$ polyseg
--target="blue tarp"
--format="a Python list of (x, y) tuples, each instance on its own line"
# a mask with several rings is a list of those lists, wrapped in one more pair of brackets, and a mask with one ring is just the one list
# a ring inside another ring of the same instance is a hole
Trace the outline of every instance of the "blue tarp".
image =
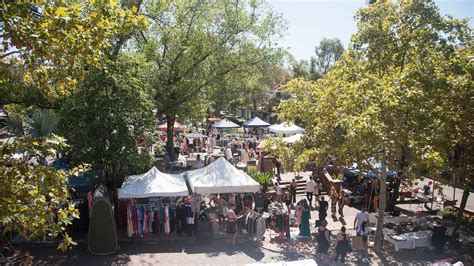
[[(68, 176), (68, 184), (70, 188), (75, 190), (77, 192), (87, 192), (89, 191), (92, 184), (99, 178), (100, 172), (91, 170), (89, 171), (83, 173), (83, 174), (76, 176), (72, 175)], [(52, 163), (52, 167), (53, 167), (59, 170), (68, 170), (71, 168), (70, 164), (66, 161), (62, 159), (58, 159)]]

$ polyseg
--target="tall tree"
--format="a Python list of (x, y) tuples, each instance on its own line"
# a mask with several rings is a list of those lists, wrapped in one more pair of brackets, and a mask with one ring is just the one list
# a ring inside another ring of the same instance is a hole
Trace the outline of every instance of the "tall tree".
[[(159, 1), (151, 3), (145, 3), (145, 9), (151, 25), (150, 30), (140, 35), (137, 39), (138, 49), (144, 51), (149, 61), (155, 63), (150, 73), (151, 81), (156, 91), (155, 99), (159, 116), (165, 115), (167, 122), (167, 150), (171, 160), (175, 159), (173, 137), (174, 123), (178, 115), (180, 119), (185, 119), (198, 110), (196, 106), (205, 106), (210, 88), (215, 88), (232, 75), (268, 59), (281, 28), (281, 18), (265, 8), (260, 1), (214, 0), (206, 1)], [(226, 93), (226, 88), (221, 88), (222, 94)]]
[[(375, 241), (375, 249), (380, 250), (386, 198), (386, 178), (387, 168), (396, 169), (400, 176), (414, 176), (423, 169), (430, 158), (446, 156), (441, 153), (435, 153), (430, 143), (436, 131), (430, 130), (432, 121), (438, 117), (442, 103), (432, 98), (451, 98), (452, 90), (464, 90), (470, 86), (468, 71), (460, 71), (453, 67), (445, 67), (447, 62), (465, 62), (466, 58), (458, 55), (457, 50), (461, 47), (472, 45), (470, 30), (465, 21), (442, 17), (434, 3), (430, 1), (389, 3), (377, 3), (359, 11), (356, 17), (358, 21), (358, 31), (352, 38), (351, 47), (324, 77), (316, 82), (295, 80), (288, 84), (288, 92), (296, 96), (281, 104), (282, 117), (288, 119), (299, 119), (305, 123), (308, 137), (304, 139), (309, 154), (319, 163), (333, 162), (344, 167), (356, 162), (360, 165), (372, 158), (381, 162), (380, 177), (380, 200), (377, 229)], [(444, 121), (456, 121), (454, 125), (462, 127), (451, 111), (442, 115)], [(464, 80), (464, 83), (457, 83), (452, 80)], [(366, 167), (371, 167), (370, 163), (366, 163)], [(455, 105), (462, 104), (451, 101)]]
[(311, 66), (310, 71), (312, 75), (314, 80), (326, 74), (338, 60), (340, 60), (342, 55), (344, 51), (344, 48), (340, 40), (337, 38), (332, 39), (324, 38), (319, 45), (315, 47), (315, 52), (316, 56), (312, 57), (310, 62)]
[[(143, 57), (135, 55), (121, 55), (116, 62), (110, 62), (106, 69), (97, 69), (91, 72), (78, 84), (78, 88), (73, 97), (66, 100), (61, 109), (60, 131), (63, 136), (67, 138), (71, 146), (69, 154), (73, 159), (93, 164), (93, 167), (104, 171), (107, 183), (110, 188), (114, 189), (119, 186), (125, 175), (130, 164), (139, 153), (136, 147), (136, 138), (140, 135), (153, 133), (154, 125), (152, 89), (145, 82), (146, 70), (147, 66)], [(144, 167), (151, 167), (151, 157)]]

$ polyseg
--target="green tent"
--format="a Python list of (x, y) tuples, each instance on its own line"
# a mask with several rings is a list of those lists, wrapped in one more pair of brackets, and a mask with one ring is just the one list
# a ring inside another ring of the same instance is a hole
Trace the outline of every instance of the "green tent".
[(115, 253), (118, 248), (117, 232), (115, 220), (111, 204), (108, 198), (102, 197), (94, 198), (90, 221), (88, 237), (88, 248), (90, 253), (94, 255), (105, 255)]

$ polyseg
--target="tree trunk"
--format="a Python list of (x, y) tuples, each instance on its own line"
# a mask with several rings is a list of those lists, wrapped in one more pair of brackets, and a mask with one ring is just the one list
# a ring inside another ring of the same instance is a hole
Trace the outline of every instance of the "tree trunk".
[(167, 125), (167, 135), (166, 148), (170, 161), (174, 161), (176, 160), (176, 156), (174, 148), (174, 125), (176, 117), (176, 115), (171, 113), (167, 113), (166, 115)]
[(380, 189), (378, 215), (376, 230), (374, 248), (375, 252), (381, 252), (382, 248), (382, 242), (384, 222), (384, 216), (386, 205), (387, 192), (386, 191), (386, 175), (387, 177), (386, 160), (385, 147), (383, 143), (382, 144), (381, 164)]
[(461, 222), (463, 218), (463, 214), (467, 203), (468, 198), (470, 194), (470, 186), (469, 184), (465, 184), (463, 192), (462, 198), (459, 209), (457, 214), (456, 221), (454, 226), (453, 235), (455, 235), (460, 226)]

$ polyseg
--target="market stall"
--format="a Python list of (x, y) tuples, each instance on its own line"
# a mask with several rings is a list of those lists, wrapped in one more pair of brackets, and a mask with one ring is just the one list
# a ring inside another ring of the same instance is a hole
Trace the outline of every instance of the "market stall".
[(269, 128), (269, 131), (276, 134), (284, 134), (288, 135), (300, 133), (304, 132), (304, 129), (295, 125), (296, 124), (289, 124), (284, 122), (280, 124), (271, 125)]
[(200, 208), (200, 199), (196, 200), (192, 197), (188, 197), (189, 193), (183, 175), (173, 175), (160, 172), (156, 167), (152, 167), (149, 171), (143, 174), (128, 176), (122, 186), (118, 193), (118, 198), (122, 200), (121, 204), (123, 211), (121, 211), (122, 219), (126, 225), (126, 236), (132, 238), (154, 236), (160, 237), (169, 235), (173, 233), (180, 235), (184, 233), (191, 235), (195, 232), (195, 224), (196, 215)]
[(193, 192), (201, 194), (232, 193), (254, 193), (260, 191), (260, 185), (247, 174), (243, 171), (239, 170), (226, 160), (221, 157), (214, 162), (203, 168), (187, 172), (186, 177)]

